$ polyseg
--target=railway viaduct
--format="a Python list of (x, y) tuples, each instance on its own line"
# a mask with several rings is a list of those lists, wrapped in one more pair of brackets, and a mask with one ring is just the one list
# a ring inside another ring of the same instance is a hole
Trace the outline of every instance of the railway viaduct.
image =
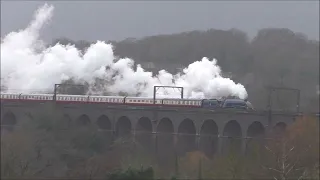
[(223, 147), (225, 147), (230, 139), (240, 139), (239, 144), (239, 150), (245, 151), (248, 138), (257, 137), (266, 137), (269, 132), (274, 130), (275, 128), (281, 130), (295, 121), (296, 114), (288, 114), (260, 112), (248, 112), (232, 110), (226, 111), (213, 111), (200, 109), (196, 109), (157, 107), (114, 106), (98, 104), (58, 104), (54, 102), (44, 103), (1, 102), (1, 127), (19, 128), (21, 123), (27, 118), (34, 119), (39, 117), (46, 112), (60, 112), (62, 121), (68, 126), (92, 126), (97, 127), (97, 131), (107, 132), (114, 137), (129, 136), (145, 142), (159, 151), (169, 151), (170, 144), (181, 152), (186, 152), (193, 149), (200, 149), (208, 154), (224, 152)]

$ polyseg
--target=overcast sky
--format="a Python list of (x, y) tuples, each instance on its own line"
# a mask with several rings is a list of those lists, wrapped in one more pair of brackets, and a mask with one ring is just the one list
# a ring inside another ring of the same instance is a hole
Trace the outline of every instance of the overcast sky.
[[(319, 0), (307, 1), (268, 1), (264, 2), (260, 1), (224, 1), (219, 2), (213, 0), (204, 2), (192, 1), (183, 2), (165, 1), (160, 2), (152, 1), (119, 1), (115, 2), (109, 1), (99, 1), (95, 2), (89, 1), (63, 1), (59, 2), (53, 1), (46, 1), (55, 6), (52, 22), (43, 30), (42, 35), (47, 42), (51, 42), (53, 38), (66, 37), (76, 40), (87, 40), (91, 41), (100, 40), (121, 40), (130, 37), (141, 38), (139, 37), (161, 34), (169, 34), (192, 30), (223, 29), (237, 28), (246, 32), (252, 37), (260, 28), (273, 27), (288, 28), (294, 31), (304, 33), (310, 38), (315, 39), (319, 39)], [(45, 1), (10, 1), (1, 1), (1, 36), (21, 28), (25, 28), (32, 18), (32, 14), (39, 6), (43, 5)]]

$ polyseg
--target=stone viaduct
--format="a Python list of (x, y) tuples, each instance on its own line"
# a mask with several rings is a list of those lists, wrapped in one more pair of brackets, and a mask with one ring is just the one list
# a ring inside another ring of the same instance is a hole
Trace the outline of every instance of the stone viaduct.
[(272, 114), (265, 112), (247, 112), (236, 110), (213, 111), (201, 109), (197, 109), (154, 107), (114, 106), (98, 104), (58, 104), (54, 102), (44, 103), (1, 102), (1, 127), (18, 127), (27, 118), (35, 119), (40, 116), (50, 108), (61, 113), (63, 121), (68, 125), (84, 126), (89, 125), (97, 127), (98, 131), (102, 131), (111, 132), (112, 136), (119, 137), (128, 135), (136, 139), (141, 140), (150, 144), (149, 146), (155, 147), (155, 151), (169, 151), (171, 145), (176, 148), (179, 152), (184, 153), (190, 150), (199, 149), (210, 155), (216, 152), (221, 153), (226, 145), (229, 139), (239, 139), (239, 150), (245, 151), (248, 138), (257, 137), (266, 137), (269, 132), (275, 129), (283, 130), (287, 126), (294, 122), (296, 118), (296, 114)]

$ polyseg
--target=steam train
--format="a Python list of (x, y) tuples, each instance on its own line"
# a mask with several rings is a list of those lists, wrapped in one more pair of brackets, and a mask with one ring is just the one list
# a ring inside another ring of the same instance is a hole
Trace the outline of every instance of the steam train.
[(69, 95), (57, 94), (55, 97), (54, 94), (23, 94), (5, 93), (1, 93), (0, 96), (1, 102), (8, 101), (22, 101), (43, 102), (52, 101), (54, 100), (58, 103), (79, 103), (102, 104), (121, 105), (144, 106), (166, 106), (177, 107), (200, 108), (212, 109), (223, 108), (227, 109), (232, 108), (250, 110), (254, 109), (252, 105), (249, 101), (245, 100), (232, 98), (220, 99), (188, 99), (166, 98), (158, 98), (154, 100), (153, 98), (141, 97), (117, 96), (103, 96), (81, 95)]

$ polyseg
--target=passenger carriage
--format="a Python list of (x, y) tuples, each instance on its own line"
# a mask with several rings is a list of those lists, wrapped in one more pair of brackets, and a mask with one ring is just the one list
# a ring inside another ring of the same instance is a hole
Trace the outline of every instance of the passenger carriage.
[(125, 97), (125, 104), (138, 105), (151, 105), (155, 104), (159, 105), (162, 104), (162, 103), (161, 99), (156, 99), (154, 104), (154, 99), (149, 97)]
[(188, 106), (197, 107), (201, 107), (201, 100), (197, 99), (163, 99), (163, 105), (174, 106)]
[[(236, 99), (226, 99), (222, 101), (215, 99), (189, 99), (167, 98), (159, 98), (155, 100), (151, 97), (141, 97), (119, 96), (101, 96), (79, 95), (72, 95), (56, 94), (56, 101), (60, 103), (92, 103), (111, 104), (141, 106), (166, 106), (179, 107), (202, 108), (207, 108), (212, 109), (221, 108), (228, 109), (233, 108), (239, 109), (254, 110), (254, 109), (250, 102), (244, 100)], [(48, 101), (52, 101), (55, 95), (51, 94), (30, 94), (8, 93), (1, 93), (0, 95), (1, 101), (39, 101), (43, 102)]]

